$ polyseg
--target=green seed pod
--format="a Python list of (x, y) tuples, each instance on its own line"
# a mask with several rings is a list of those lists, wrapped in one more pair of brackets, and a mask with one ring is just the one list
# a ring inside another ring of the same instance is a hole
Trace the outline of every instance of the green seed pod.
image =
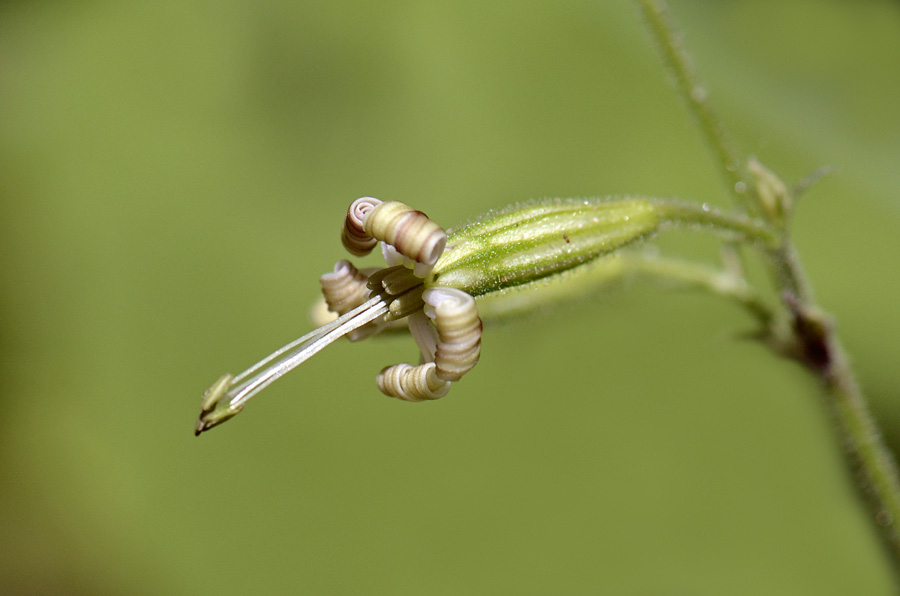
[(657, 204), (650, 200), (626, 198), (566, 199), (519, 205), (496, 212), (490, 212), (473, 223), (450, 231), (446, 247), (427, 285), (457, 288), (476, 297), (526, 284), (561, 273), (587, 263), (626, 245), (645, 238), (657, 231), (663, 219), (657, 209)]

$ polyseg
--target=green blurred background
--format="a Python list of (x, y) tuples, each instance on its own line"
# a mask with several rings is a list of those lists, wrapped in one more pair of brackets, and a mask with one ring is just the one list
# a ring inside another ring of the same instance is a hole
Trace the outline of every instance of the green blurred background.
[[(226, 369), (235, 372), (308, 329), (307, 310), (318, 294), (317, 277), (343, 257), (338, 232), (347, 203), (362, 194), (405, 201), (448, 226), (486, 209), (529, 198), (627, 193), (675, 195), (727, 205), (720, 178), (657, 58), (634, 6), (626, 2), (551, 1), (437, 2), (6, 0), (0, 6), (0, 229), (2, 413), (0, 417), (0, 591), (4, 594), (563, 594), (707, 595), (893, 594), (889, 561), (852, 484), (817, 387), (803, 370), (742, 337), (753, 328), (746, 314), (716, 298), (637, 283), (522, 322), (487, 328), (481, 363), (445, 400), (416, 406), (381, 397), (373, 382), (378, 369), (417, 354), (409, 337), (337, 344), (265, 392), (238, 419), (197, 439), (191, 435), (201, 392)], [(899, 448), (900, 256), (900, 3), (886, 0), (691, 1), (672, 6), (714, 99), (744, 148), (793, 181), (828, 163), (837, 170), (803, 198), (795, 236), (822, 303), (835, 317), (889, 442)], [(673, 234), (661, 240), (666, 249), (712, 256), (714, 244)]]

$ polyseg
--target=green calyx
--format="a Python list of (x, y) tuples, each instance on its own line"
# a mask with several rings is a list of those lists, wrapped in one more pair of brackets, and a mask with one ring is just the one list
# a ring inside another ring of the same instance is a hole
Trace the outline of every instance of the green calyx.
[(429, 285), (457, 288), (477, 297), (530, 283), (565, 272), (655, 233), (663, 220), (657, 205), (653, 200), (634, 198), (597, 198), (591, 199), (562, 199), (517, 205), (500, 211), (490, 212), (475, 222), (450, 231), (445, 250), (435, 266)]

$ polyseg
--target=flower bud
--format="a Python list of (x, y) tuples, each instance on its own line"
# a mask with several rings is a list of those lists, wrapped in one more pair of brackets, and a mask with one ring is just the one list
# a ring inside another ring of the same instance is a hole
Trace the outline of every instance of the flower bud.
[(773, 172), (755, 158), (749, 158), (747, 165), (748, 170), (753, 179), (757, 197), (764, 214), (768, 220), (781, 223), (790, 212), (792, 207), (792, 202), (789, 190), (783, 181)]

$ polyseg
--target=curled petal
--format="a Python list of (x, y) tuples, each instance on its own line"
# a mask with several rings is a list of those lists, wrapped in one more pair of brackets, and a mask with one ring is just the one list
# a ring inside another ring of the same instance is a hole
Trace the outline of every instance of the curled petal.
[(363, 219), (364, 229), (371, 236), (395, 247), (400, 254), (429, 267), (435, 264), (445, 248), (447, 238), (445, 232), (422, 212), (415, 210), (400, 202), (390, 201), (375, 206)]
[(482, 326), (474, 299), (468, 294), (462, 291), (450, 288), (439, 287), (426, 289), (422, 296), (425, 303), (425, 314), (433, 319), (438, 336), (435, 354), (435, 361), (438, 377), (448, 381), (457, 381), (477, 363), (480, 355)]
[(428, 363), (418, 366), (403, 363), (384, 368), (377, 378), (377, 384), (380, 390), (386, 395), (406, 401), (414, 402), (437, 399), (446, 395), (450, 387), (450, 383), (437, 377), (435, 363)]
[(346, 259), (336, 262), (333, 272), (322, 275), (320, 281), (323, 295), (330, 311), (341, 315), (357, 307), (369, 298), (370, 291), (367, 284), (369, 278)]
[(364, 223), (369, 213), (383, 201), (372, 197), (362, 197), (352, 202), (348, 210), (345, 220), (341, 238), (344, 246), (350, 253), (356, 256), (363, 256), (369, 254), (377, 243), (376, 238), (365, 230)]
[[(335, 266), (333, 272), (322, 275), (320, 279), (323, 294), (328, 310), (338, 315), (342, 315), (356, 308), (372, 297), (368, 282), (368, 275), (372, 273), (372, 269), (360, 270), (347, 260), (341, 260)], [(380, 321), (374, 321), (347, 333), (349, 341), (358, 341), (379, 332), (385, 325)]]

